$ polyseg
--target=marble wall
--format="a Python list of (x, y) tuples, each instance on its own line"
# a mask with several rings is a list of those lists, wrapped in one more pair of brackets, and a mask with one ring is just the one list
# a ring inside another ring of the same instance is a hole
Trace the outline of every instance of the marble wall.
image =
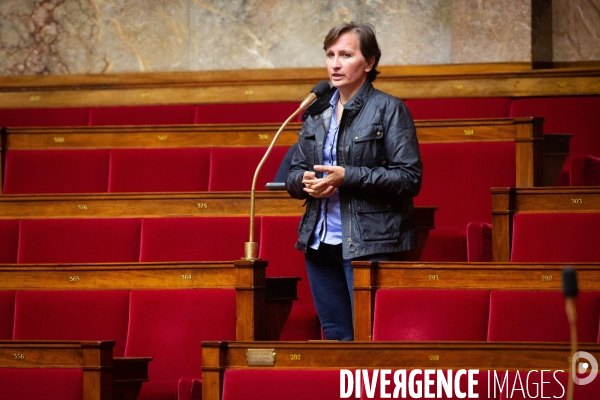
[[(354, 20), (372, 23), (376, 27), (382, 52), (381, 65), (408, 65), (531, 61), (532, 0), (361, 0), (297, 1), (255, 0), (1, 0), (0, 5), (0, 75), (113, 73), (155, 71), (182, 71), (310, 67), (324, 66), (323, 39), (329, 28), (339, 22)], [(600, 60), (600, 0), (554, 0), (554, 59), (561, 61)]]

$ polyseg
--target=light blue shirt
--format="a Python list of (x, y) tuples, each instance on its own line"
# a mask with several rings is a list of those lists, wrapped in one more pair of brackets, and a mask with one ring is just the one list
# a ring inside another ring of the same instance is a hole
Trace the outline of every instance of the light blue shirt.
[[(309, 244), (312, 249), (318, 249), (320, 242), (335, 245), (342, 243), (342, 232), (339, 197), (339, 192), (337, 189), (334, 194), (327, 198), (321, 199), (319, 215), (315, 229), (312, 234)], [(337, 143), (339, 127), (336, 116), (339, 93), (337, 90), (332, 97), (330, 103), (332, 107), (332, 114), (328, 131), (323, 148), (323, 166), (337, 166)], [(325, 172), (322, 176), (326, 176)]]

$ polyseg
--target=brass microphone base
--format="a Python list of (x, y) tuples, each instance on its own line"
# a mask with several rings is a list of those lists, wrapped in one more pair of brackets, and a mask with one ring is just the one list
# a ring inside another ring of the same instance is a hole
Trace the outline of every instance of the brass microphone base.
[(243, 259), (246, 260), (261, 260), (258, 256), (258, 243), (256, 242), (245, 242), (244, 249), (244, 255)]

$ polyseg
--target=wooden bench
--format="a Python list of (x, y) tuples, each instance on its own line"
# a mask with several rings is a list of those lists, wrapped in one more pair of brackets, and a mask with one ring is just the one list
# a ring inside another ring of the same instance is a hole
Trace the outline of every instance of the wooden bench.
[[(275, 378), (276, 371), (288, 371), (294, 377), (304, 371), (330, 371), (319, 374), (326, 382), (313, 380), (309, 385), (322, 389), (325, 384), (331, 394), (340, 392), (340, 369), (349, 369), (353, 372), (358, 369), (389, 369), (393, 370), (430, 369), (442, 370), (479, 369), (480, 393), (486, 393), (487, 371), (501, 373), (516, 370), (557, 370), (568, 371), (570, 367), (570, 344), (544, 343), (429, 342), (416, 343), (384, 342), (309, 342), (204, 342), (203, 347), (203, 400), (221, 400), (224, 383), (228, 378), (228, 371), (265, 373), (273, 378), (272, 385), (277, 388), (280, 383)], [(596, 357), (600, 357), (600, 344), (580, 345), (580, 350), (588, 352)], [(267, 392), (270, 385), (261, 384), (248, 389), (251, 393), (258, 392), (261, 399), (260, 393)], [(324, 396), (318, 391), (314, 391), (312, 398), (319, 399), (338, 398)]]
[[(565, 263), (454, 263), (374, 262), (354, 261), (353, 265), (354, 269), (354, 290), (355, 340), (360, 341), (371, 341), (373, 329), (375, 298), (378, 289), (429, 289), (510, 290), (550, 290), (557, 291), (562, 288), (561, 272), (565, 267)], [(577, 271), (580, 290), (587, 291), (600, 291), (600, 262), (596, 263), (570, 263)]]
[[(595, 218), (600, 217), (600, 189), (596, 187), (556, 187), (552, 188), (495, 188), (491, 189), (492, 197), (492, 243), (493, 261), (498, 262), (507, 262), (513, 260), (511, 256), (513, 250), (514, 230), (513, 223), (516, 215), (540, 216), (547, 215), (556, 217), (560, 214), (565, 216), (572, 215), (582, 217), (583, 213)], [(565, 228), (560, 232), (561, 227), (557, 226), (553, 234), (556, 240), (563, 243), (557, 249), (566, 249), (569, 243), (576, 245), (572, 251), (581, 250), (581, 246), (597, 237), (597, 230), (592, 232), (584, 231), (575, 227)], [(576, 255), (571, 260), (576, 261), (584, 254)], [(545, 234), (550, 234), (550, 232), (539, 232)], [(588, 250), (594, 250), (589, 245)], [(589, 219), (586, 223), (593, 223)]]
[[(143, 382), (148, 382), (148, 364), (152, 358), (133, 358), (113, 357), (112, 350), (115, 342), (109, 341), (25, 341), (2, 340), (0, 344), (0, 375), (9, 375), (8, 378), (13, 378), (21, 372), (31, 370), (51, 370), (78, 369), (82, 371), (83, 400), (99, 400), (118, 399), (135, 400), (139, 393)], [(1, 388), (4, 396), (9, 392), (21, 394), (40, 391), (39, 398), (48, 398), (52, 393), (43, 393), (43, 388), (27, 387), (13, 387), (9, 386)], [(66, 396), (65, 392), (60, 392), (53, 395)]]

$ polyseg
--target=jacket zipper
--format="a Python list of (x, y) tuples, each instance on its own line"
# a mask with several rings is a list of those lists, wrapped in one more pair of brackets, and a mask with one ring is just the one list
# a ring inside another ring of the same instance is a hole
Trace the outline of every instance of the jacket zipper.
[[(353, 220), (352, 212), (352, 208), (350, 199), (349, 195), (347, 199), (348, 204), (349, 220), (349, 232), (350, 234), (347, 240), (348, 246), (348, 251), (352, 253), (356, 252), (356, 247), (352, 241), (353, 231), (353, 227), (352, 218)], [(344, 149), (345, 143), (345, 139), (348, 122), (350, 111), (346, 116), (345, 121), (342, 115), (342, 119), (344, 124), (342, 135), (340, 138), (342, 145), (341, 153), (342, 157), (342, 162), (344, 169), (346, 166)]]

